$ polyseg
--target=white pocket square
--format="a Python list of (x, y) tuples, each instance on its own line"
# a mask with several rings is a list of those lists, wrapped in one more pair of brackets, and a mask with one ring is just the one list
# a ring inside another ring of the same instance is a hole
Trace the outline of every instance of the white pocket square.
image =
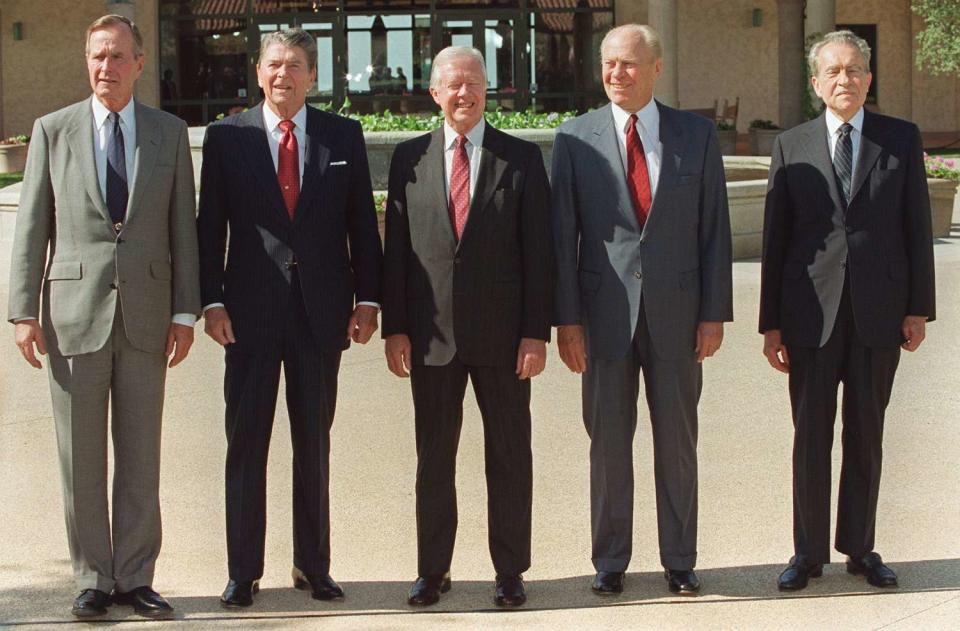
[(345, 166), (349, 163), (348, 162), (344, 160), (342, 161), (338, 161), (329, 163), (329, 166)]

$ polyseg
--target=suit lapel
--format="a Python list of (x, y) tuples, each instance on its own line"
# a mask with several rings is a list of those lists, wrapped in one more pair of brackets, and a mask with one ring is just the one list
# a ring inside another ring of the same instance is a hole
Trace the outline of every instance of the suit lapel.
[(306, 142), (304, 164), (304, 170), (299, 198), (293, 220), (295, 224), (301, 221), (303, 215), (311, 206), (310, 201), (318, 192), (321, 188), (321, 182), (330, 160), (330, 152), (329, 145), (335, 144), (330, 139), (325, 137), (321, 122), (321, 115), (313, 107), (307, 106)]
[(861, 136), (858, 159), (854, 171), (854, 175), (851, 187), (850, 201), (854, 199), (881, 154), (881, 146), (875, 139), (877, 135), (877, 130), (874, 124), (874, 118), (869, 112), (865, 111)]
[(83, 107), (79, 108), (68, 134), (68, 143), (72, 152), (79, 161), (83, 179), (87, 194), (98, 211), (109, 224), (113, 223), (111, 219), (100, 188), (93, 143), (93, 118), (92, 107), (88, 101)]
[(597, 110), (597, 124), (593, 132), (595, 146), (600, 154), (606, 161), (606, 167), (614, 176), (613, 180), (618, 211), (623, 217), (635, 230), (640, 230), (633, 204), (632, 198), (627, 187), (626, 174), (626, 166), (623, 161), (615, 128), (611, 104)]
[(669, 193), (677, 183), (683, 148), (683, 131), (675, 119), (672, 110), (657, 102), (660, 119), (659, 133), (662, 146), (662, 154), (660, 172), (657, 182), (656, 195), (653, 200), (647, 220), (644, 226), (641, 239), (645, 239), (659, 221), (660, 216), (668, 212), (669, 201), (662, 201), (669, 197)]
[[(829, 196), (836, 208), (845, 209), (846, 205), (843, 201), (840, 192), (830, 153), (828, 142), (828, 130), (826, 124), (825, 114), (821, 114), (808, 129), (806, 141), (801, 144), (810, 159), (810, 163), (820, 172), (827, 187)], [(832, 216), (833, 210), (828, 213)]]
[(125, 221), (129, 221), (132, 215), (136, 214), (142, 199), (144, 190), (150, 178), (157, 160), (160, 142), (160, 135), (159, 126), (152, 112), (137, 102), (135, 102), (136, 134), (136, 143), (134, 165), (134, 171), (129, 195)]
[(249, 160), (255, 176), (260, 182), (260, 189), (266, 192), (273, 210), (285, 220), (290, 221), (280, 189), (276, 171), (267, 137), (262, 110), (264, 106), (262, 101), (259, 105), (240, 115), (239, 123), (249, 132), (244, 135), (244, 146), (239, 148), (244, 159)]
[(444, 135), (442, 126), (430, 133), (429, 144), (422, 158), (414, 167), (414, 181), (421, 183), (424, 199), (423, 212), (428, 212), (434, 215), (433, 220), (444, 226), (444, 233), (448, 239), (448, 244), (451, 249), (455, 248), (456, 241), (453, 227), (450, 217), (445, 182)]
[(496, 129), (491, 124), (487, 124), (484, 133), (483, 145), (480, 150), (480, 161), (476, 183), (463, 235), (458, 246), (474, 232), (476, 228), (471, 229), (471, 224), (476, 224), (483, 221), (482, 216), (508, 164), (507, 160), (503, 155), (503, 133)]

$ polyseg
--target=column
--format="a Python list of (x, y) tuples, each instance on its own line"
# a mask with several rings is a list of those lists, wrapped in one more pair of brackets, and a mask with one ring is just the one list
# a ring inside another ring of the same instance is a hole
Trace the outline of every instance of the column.
[(668, 106), (679, 107), (678, 39), (677, 30), (677, 0), (649, 0), (649, 23), (661, 36), (663, 51), (663, 71), (655, 87), (655, 97)]
[(804, 31), (803, 0), (778, 0), (779, 69), (779, 124), (784, 130), (803, 122), (802, 100), (804, 91), (807, 87), (807, 72), (805, 72), (804, 47)]

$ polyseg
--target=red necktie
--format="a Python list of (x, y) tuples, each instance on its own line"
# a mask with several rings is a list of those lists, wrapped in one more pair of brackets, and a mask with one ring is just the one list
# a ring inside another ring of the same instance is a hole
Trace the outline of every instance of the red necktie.
[(461, 238), (468, 215), (470, 202), (470, 166), (465, 147), (467, 140), (465, 136), (461, 135), (457, 137), (450, 179), (450, 197), (449, 204), (452, 222), (454, 227), (457, 240)]
[(638, 117), (634, 113), (630, 118), (630, 123), (626, 135), (627, 173), (628, 185), (635, 209), (639, 225), (642, 229), (648, 217), (652, 201), (651, 191), (647, 166), (643, 145), (636, 127)]
[(294, 216), (300, 190), (298, 143), (293, 131), (295, 124), (290, 120), (284, 120), (279, 123), (280, 129), (284, 132), (279, 143), (277, 176), (288, 214), (291, 220)]

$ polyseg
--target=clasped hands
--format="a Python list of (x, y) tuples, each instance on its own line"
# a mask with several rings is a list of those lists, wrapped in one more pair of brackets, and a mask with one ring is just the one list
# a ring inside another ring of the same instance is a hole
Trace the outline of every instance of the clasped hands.
[[(532, 338), (522, 338), (518, 347), (517, 360), (515, 372), (520, 379), (530, 379), (540, 374), (544, 369), (546, 361), (546, 341)], [(398, 377), (408, 378), (411, 368), (411, 344), (409, 338), (406, 334), (395, 334), (387, 337), (385, 341), (385, 353), (389, 370)]]
[[(377, 317), (379, 311), (377, 307), (369, 305), (357, 305), (350, 317), (345, 335), (346, 339), (362, 344), (366, 344), (378, 328)], [(205, 332), (220, 345), (225, 346), (236, 342), (228, 312), (224, 307), (211, 307), (204, 312), (205, 326)]]

